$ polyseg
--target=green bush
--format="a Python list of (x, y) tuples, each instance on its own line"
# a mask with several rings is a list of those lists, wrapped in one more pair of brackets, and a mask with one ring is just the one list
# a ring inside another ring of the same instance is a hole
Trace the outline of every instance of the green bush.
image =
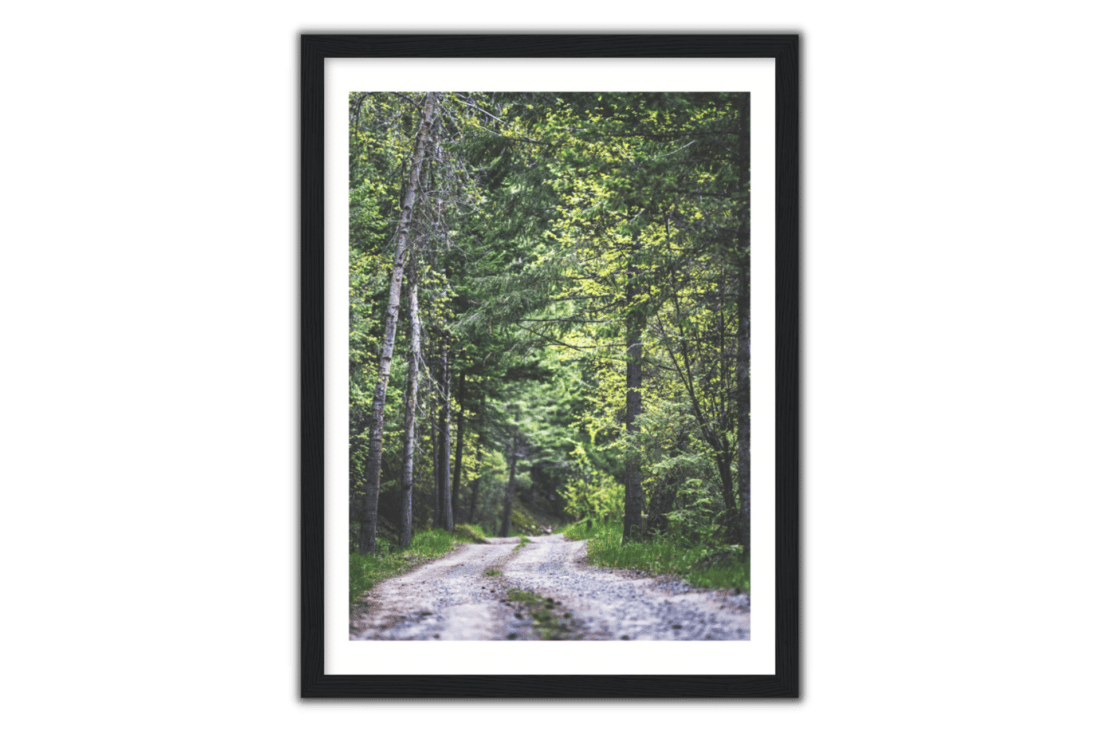
[(667, 513), (669, 534), (682, 544), (712, 547), (717, 547), (721, 545), (724, 529), (716, 519), (722, 515), (722, 504), (712, 487), (700, 479), (687, 478), (678, 487), (678, 496), (680, 507)]
[(624, 485), (607, 472), (599, 469), (593, 462), (584, 446), (578, 442), (571, 454), (572, 475), (566, 486), (565, 498), (567, 511), (575, 515), (592, 516), (601, 516), (605, 513), (621, 516), (624, 505)]

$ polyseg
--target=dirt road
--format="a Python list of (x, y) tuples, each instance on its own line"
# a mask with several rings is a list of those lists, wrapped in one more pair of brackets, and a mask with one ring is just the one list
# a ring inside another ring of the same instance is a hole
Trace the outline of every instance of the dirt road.
[(350, 635), (352, 639), (410, 640), (584, 639), (599, 640), (748, 640), (750, 618), (749, 597), (730, 592), (693, 589), (682, 581), (642, 577), (628, 571), (596, 569), (585, 565), (586, 541), (569, 541), (559, 534), (532, 538), (530, 543), (522, 546), (518, 538), (494, 538), (486, 544), (465, 544), (449, 555), (401, 576), (381, 582), (367, 594), (366, 603), (351, 614)]

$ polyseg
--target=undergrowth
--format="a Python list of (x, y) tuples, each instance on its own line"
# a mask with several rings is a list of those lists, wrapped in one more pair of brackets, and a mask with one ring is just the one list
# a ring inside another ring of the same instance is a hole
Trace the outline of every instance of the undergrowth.
[(349, 558), (349, 606), (353, 608), (363, 595), (379, 582), (402, 573), (416, 566), (447, 554), (459, 543), (475, 541), (470, 536), (485, 536), (484, 530), (476, 525), (459, 525), (454, 535), (443, 529), (426, 530), (415, 534), (408, 550), (401, 551), (385, 540), (378, 540), (378, 553), (374, 555), (363, 555), (353, 551)]
[(589, 563), (603, 567), (638, 569), (657, 574), (671, 574), (681, 577), (692, 585), (705, 588), (730, 588), (748, 592), (750, 588), (750, 568), (740, 557), (740, 547), (727, 545), (707, 546), (689, 543), (668, 535), (659, 535), (648, 541), (622, 543), (623, 526), (621, 522), (594, 523), (590, 530), (583, 521), (564, 528), (563, 532), (568, 539), (589, 539), (587, 551)]

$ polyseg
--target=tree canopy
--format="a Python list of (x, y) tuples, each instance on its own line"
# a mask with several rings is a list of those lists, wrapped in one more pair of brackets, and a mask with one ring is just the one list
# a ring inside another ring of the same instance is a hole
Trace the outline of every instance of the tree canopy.
[(477, 93), (353, 93), (349, 100), (350, 356), (351, 542), (360, 552), (376, 552), (381, 541), (408, 546), (414, 526), (454, 528), (456, 522), (480, 523), (504, 533), (529, 530), (525, 523), (611, 516), (624, 521), (623, 542), (643, 541), (658, 532), (686, 542), (749, 547), (750, 194), (747, 93)]

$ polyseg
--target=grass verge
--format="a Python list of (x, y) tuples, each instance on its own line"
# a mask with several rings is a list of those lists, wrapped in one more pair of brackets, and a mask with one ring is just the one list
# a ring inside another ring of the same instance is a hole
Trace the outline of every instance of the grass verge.
[(380, 551), (377, 555), (364, 555), (352, 552), (349, 559), (349, 607), (354, 608), (364, 594), (380, 581), (398, 575), (426, 562), (442, 556), (454, 549), (457, 544), (474, 541), (469, 535), (482, 528), (473, 525), (460, 525), (464, 531), (457, 527), (454, 535), (443, 529), (432, 529), (415, 534), (408, 550), (392, 552), (392, 545), (383, 541), (379, 541)]
[(583, 521), (564, 528), (566, 538), (577, 540), (588, 539), (588, 562), (599, 567), (638, 569), (657, 574), (671, 574), (682, 578), (692, 585), (705, 588), (728, 588), (748, 592), (750, 588), (750, 567), (739, 559), (739, 552), (729, 546), (708, 547), (687, 545), (669, 537), (659, 536), (645, 542), (621, 543), (623, 528), (622, 522), (596, 523), (589, 530)]

